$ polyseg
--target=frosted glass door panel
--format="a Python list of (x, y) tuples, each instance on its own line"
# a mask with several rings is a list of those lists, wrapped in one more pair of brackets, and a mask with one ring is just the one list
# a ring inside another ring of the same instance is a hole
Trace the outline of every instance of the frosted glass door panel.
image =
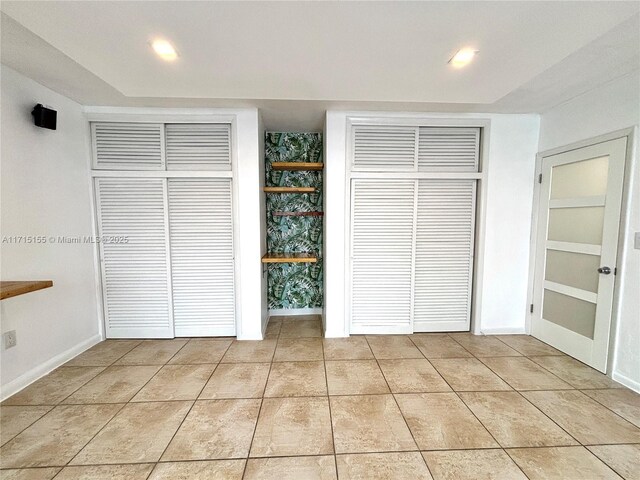
[(548, 290), (544, 290), (544, 301), (543, 318), (588, 338), (593, 340), (596, 310), (596, 304)]
[(562, 251), (548, 250), (546, 260), (545, 279), (552, 282), (565, 285), (595, 293), (597, 293), (599, 278), (599, 274), (597, 270), (600, 265), (600, 256)]
[(600, 245), (602, 242), (604, 207), (580, 207), (578, 208), (554, 208), (549, 210), (548, 240), (578, 243)]
[(607, 187), (609, 160), (606, 156), (593, 159), (576, 162), (557, 166), (553, 168), (553, 178), (550, 198), (553, 200), (558, 199), (605, 195)]

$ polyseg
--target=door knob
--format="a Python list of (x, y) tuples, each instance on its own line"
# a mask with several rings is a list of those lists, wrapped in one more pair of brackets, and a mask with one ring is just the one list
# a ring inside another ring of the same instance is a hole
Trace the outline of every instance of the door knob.
[(611, 269), (609, 267), (605, 266), (597, 269), (599, 273), (607, 275), (611, 273)]

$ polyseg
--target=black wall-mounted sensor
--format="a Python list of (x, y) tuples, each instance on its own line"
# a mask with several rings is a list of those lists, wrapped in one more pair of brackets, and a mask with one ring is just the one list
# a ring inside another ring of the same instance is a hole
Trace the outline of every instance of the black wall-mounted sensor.
[(56, 130), (57, 115), (56, 111), (45, 107), (41, 104), (37, 104), (31, 112), (34, 118), (34, 122), (36, 126), (53, 130)]

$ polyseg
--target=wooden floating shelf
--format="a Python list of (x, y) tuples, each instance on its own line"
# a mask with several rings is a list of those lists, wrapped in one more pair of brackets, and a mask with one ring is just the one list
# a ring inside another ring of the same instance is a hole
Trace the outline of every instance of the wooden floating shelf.
[(266, 193), (311, 193), (315, 192), (315, 187), (263, 187), (263, 191)]
[(273, 212), (272, 215), (275, 216), (323, 216), (325, 212), (319, 212), (313, 211), (315, 212)]
[(43, 280), (41, 281), (0, 281), (0, 300), (17, 296), (39, 290), (54, 286), (52, 280)]
[(282, 170), (297, 171), (321, 171), (325, 165), (322, 163), (300, 162), (274, 162), (270, 165), (273, 170), (284, 171)]
[(313, 263), (317, 262), (317, 256), (313, 254), (305, 253), (290, 253), (286, 254), (278, 253), (266, 253), (262, 258), (262, 263)]

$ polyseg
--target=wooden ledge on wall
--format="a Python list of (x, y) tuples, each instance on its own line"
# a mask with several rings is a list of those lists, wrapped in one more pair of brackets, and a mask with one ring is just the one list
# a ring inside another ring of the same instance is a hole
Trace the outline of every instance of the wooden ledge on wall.
[(53, 286), (53, 281), (49, 280), (39, 280), (37, 281), (0, 281), (0, 300), (14, 297), (35, 291), (51, 287)]
[(281, 253), (266, 253), (262, 258), (262, 263), (313, 263), (317, 262), (317, 256), (313, 254), (307, 253), (289, 253), (285, 254)]

